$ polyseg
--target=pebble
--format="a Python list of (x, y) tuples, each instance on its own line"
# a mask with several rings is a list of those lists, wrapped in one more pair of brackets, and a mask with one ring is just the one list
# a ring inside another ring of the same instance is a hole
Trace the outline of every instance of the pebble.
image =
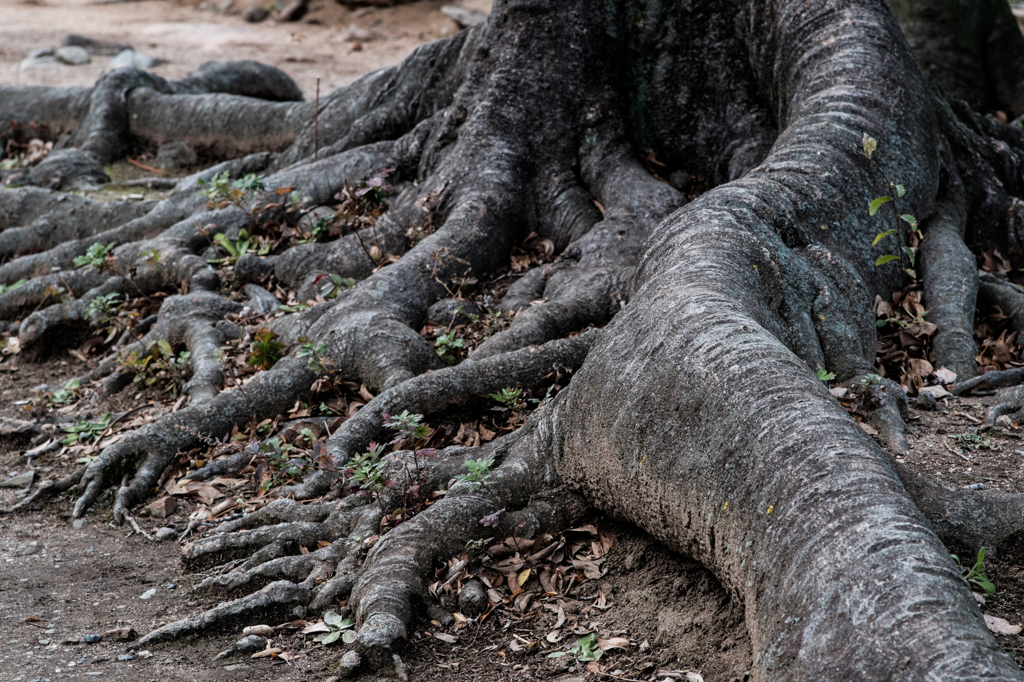
[(134, 660), (134, 655), (128, 654), (122, 654), (117, 656), (117, 660), (120, 661), (127, 661)]
[(177, 588), (176, 584), (172, 583), (168, 583), (163, 586), (163, 587), (168, 590), (173, 590)]
[(47, 54), (38, 57), (26, 58), (19, 63), (19, 71), (35, 71), (51, 69), (61, 66), (61, 62), (51, 54)]
[(258, 23), (264, 20), (268, 17), (269, 13), (266, 9), (258, 5), (252, 5), (244, 10), (242, 16), (245, 21), (251, 23)]
[(980, 490), (984, 489), (984, 484), (982, 483), (977, 483), (966, 486), (965, 485), (965, 489), (970, 490)]
[(27, 488), (31, 486), (35, 476), (35, 471), (29, 471), (22, 474), (0, 481), (0, 488)]
[(176, 537), (176, 532), (174, 529), (167, 527), (162, 527), (156, 531), (154, 536), (157, 541), (164, 541)]
[(148, 69), (153, 68), (156, 64), (156, 60), (148, 55), (136, 52), (131, 49), (124, 49), (112, 58), (108, 66), (108, 70), (112, 70), (125, 67), (131, 67), (141, 69)]
[(156, 588), (145, 591), (140, 597), (141, 600), (148, 600), (157, 594)]
[(93, 644), (98, 643), (102, 640), (102, 635), (91, 634), (85, 636), (84, 639), (85, 643), (89, 644)]
[(143, 650), (138, 652), (138, 657), (144, 659), (150, 658), (153, 654), (149, 651), (147, 650)]
[(75, 519), (72, 524), (74, 529), (79, 530), (83, 528), (85, 524), (85, 519)]
[(51, 48), (37, 48), (30, 53), (27, 58), (30, 59), (36, 59), (42, 57), (55, 56), (55, 50)]
[(56, 57), (62, 62), (69, 65), (83, 65), (88, 63), (92, 60), (87, 50), (81, 46), (71, 45), (66, 45), (56, 49)]

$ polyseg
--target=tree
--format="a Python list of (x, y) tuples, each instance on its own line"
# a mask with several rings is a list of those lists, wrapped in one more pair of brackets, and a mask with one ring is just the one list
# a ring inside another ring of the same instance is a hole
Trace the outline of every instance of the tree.
[[(342, 659), (346, 672), (387, 668), (422, 595), (422, 580), (433, 560), (495, 531), (480, 520), (533, 532), (566, 524), (589, 505), (629, 521), (708, 566), (745, 608), (759, 679), (1022, 679), (1021, 672), (991, 638), (943, 542), (1010, 555), (1021, 550), (1023, 501), (1017, 496), (954, 490), (918, 476), (889, 456), (902, 446), (903, 390), (875, 374), (873, 300), (901, 288), (911, 256), (874, 237), (881, 221), (867, 207), (881, 195), (895, 199), (899, 245), (913, 244), (932, 323), (936, 362), (967, 378), (975, 374), (972, 322), (977, 296), (1019, 301), (1021, 293), (1004, 283), (979, 281), (968, 245), (999, 248), (1020, 265), (1024, 132), (982, 116), (925, 79), (889, 7), (874, 0), (672, 3), (664, 2), (550, 3), (501, 2), (485, 26), (418, 49), (403, 62), (331, 94), (315, 114), (276, 70), (228, 63), (176, 84), (134, 70), (109, 73), (93, 90), (7, 89), (0, 101), (6, 118), (72, 134), (71, 143), (26, 172), (22, 189), (0, 192), (5, 218), (3, 284), (28, 281), (0, 295), (0, 310), (27, 349), (80, 319), (96, 296), (165, 289), (187, 281), (189, 293), (168, 297), (147, 339), (172, 338), (189, 344), (193, 366), (189, 406), (122, 439), (72, 476), (43, 487), (20, 505), (77, 489), (76, 517), (120, 481), (113, 517), (125, 522), (176, 454), (230, 429), (289, 409), (327, 367), (380, 393), (326, 441), (335, 465), (280, 494), (298, 499), (321, 496), (385, 428), (385, 414), (437, 410), (510, 385), (535, 383), (555, 365), (578, 368), (571, 383), (519, 430), (475, 451), (449, 450), (428, 461), (407, 450), (391, 455), (381, 467), (421, 471), (424, 489), (442, 487), (471, 460), (492, 460), (428, 509), (384, 535), (363, 558), (360, 543), (401, 497), (384, 488), (370, 505), (353, 498), (303, 506), (285, 498), (188, 546), (185, 560), (205, 563), (248, 556), (222, 583), (244, 595), (198, 619), (168, 625), (144, 637), (146, 643), (193, 633), (240, 612), (304, 604), (319, 611), (347, 593), (359, 625), (356, 647)], [(361, 280), (334, 300), (279, 319), (271, 328), (294, 351), (239, 390), (216, 391), (222, 379), (213, 351), (236, 304), (218, 294), (218, 274), (198, 256), (208, 224), (228, 237), (328, 202), (349, 183), (386, 169), (398, 189), (375, 227), (322, 244), (298, 245), (273, 258), (239, 257), (236, 276), (273, 275), (304, 293), (314, 292), (316, 272)], [(501, 304), (519, 312), (510, 328), (449, 369), (415, 329), (454, 278), (493, 272), (531, 231), (552, 242), (559, 258), (518, 281)], [(133, 144), (157, 144), (184, 139), (211, 155), (236, 157), (177, 183), (174, 194), (140, 215), (123, 206), (58, 195), (52, 189), (102, 179), (102, 166)], [(915, 27), (939, 32), (975, 70), (987, 39), (1013, 22), (1006, 4), (994, 0), (946, 25), (906, 20), (910, 39), (927, 67), (936, 53)], [(870, 398), (884, 451), (838, 405), (815, 371), (829, 371)], [(974, 87), (971, 104), (1024, 114), (999, 76)], [(258, 172), (221, 206), (196, 193), (224, 171), (233, 180)], [(94, 243), (116, 245), (113, 269), (66, 269)], [(290, 541), (308, 546), (322, 539), (334, 544), (311, 554), (289, 554)], [(48, 305), (55, 286), (70, 288), (76, 299)], [(71, 211), (96, 216), (68, 235)], [(118, 364), (110, 358), (86, 378), (99, 379)], [(426, 235), (403, 254), (410, 226)], [(1021, 406), (1014, 392), (991, 418)], [(603, 329), (566, 338), (572, 331), (607, 323)], [(272, 583), (246, 596), (248, 584)]]

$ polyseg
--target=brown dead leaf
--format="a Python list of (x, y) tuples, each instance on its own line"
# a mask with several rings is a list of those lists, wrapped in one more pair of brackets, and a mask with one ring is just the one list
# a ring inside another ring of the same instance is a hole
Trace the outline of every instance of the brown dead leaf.
[(991, 631), (997, 634), (1006, 635), (1012, 635), (1019, 634), (1024, 628), (1020, 625), (1011, 625), (1006, 619), (984, 614), (985, 623)]
[(255, 653), (250, 657), (254, 659), (268, 657), (276, 657), (284, 650), (280, 648), (274, 647)]
[(858, 422), (858, 424), (867, 434), (872, 435), (877, 435), (878, 433), (877, 429), (864, 422)]
[(603, 639), (599, 638), (597, 641), (597, 647), (603, 651), (617, 648), (620, 649), (626, 649), (629, 647), (630, 643), (629, 639), (624, 637), (610, 637), (612, 638)]

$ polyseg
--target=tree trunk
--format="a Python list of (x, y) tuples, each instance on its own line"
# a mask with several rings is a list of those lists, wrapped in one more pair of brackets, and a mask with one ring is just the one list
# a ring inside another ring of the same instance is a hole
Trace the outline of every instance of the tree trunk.
[[(700, 560), (744, 606), (758, 680), (885, 679), (1024, 679), (991, 636), (943, 541), (1012, 556), (1024, 539), (1021, 499), (946, 489), (899, 466), (849, 417), (814, 372), (825, 369), (871, 396), (886, 448), (902, 448), (901, 389), (875, 376), (874, 299), (902, 288), (908, 257), (877, 234), (896, 226), (900, 245), (909, 244), (915, 218), (925, 236), (918, 251), (925, 298), (936, 304), (936, 362), (968, 378), (976, 372), (972, 324), (979, 283), (969, 246), (1000, 247), (1022, 266), (1024, 132), (981, 117), (966, 104), (1020, 111), (1016, 71), (993, 68), (983, 45), (1006, 44), (1006, 65), (1024, 57), (998, 0), (971, 5), (971, 32), (894, 1), (922, 61), (950, 94), (927, 82), (890, 8), (878, 0), (753, 0), (562, 2), (499, 2), (486, 25), (420, 48), (397, 67), (376, 72), (326, 98), (316, 115), (276, 72), (221, 68), (176, 85), (131, 70), (110, 73), (90, 92), (0, 91), (0, 109), (14, 121), (47, 121), (62, 148), (17, 181), (54, 188), (102, 180), (102, 166), (131, 148), (184, 138), (210, 156), (238, 156), (177, 183), (174, 194), (146, 211), (56, 236), (38, 227), (66, 213), (55, 192), (28, 188), (0, 193), (0, 241), (28, 239), (0, 269), (0, 284), (29, 281), (0, 294), (0, 314), (26, 348), (84, 320), (89, 302), (102, 295), (134, 296), (189, 284), (188, 293), (168, 298), (140, 347), (162, 338), (189, 345), (194, 365), (190, 406), (127, 436), (66, 479), (42, 487), (21, 506), (76, 488), (75, 517), (84, 514), (104, 490), (119, 483), (113, 517), (125, 522), (176, 455), (228, 430), (290, 409), (321, 372), (298, 347), (306, 338), (323, 345), (317, 356), (339, 377), (365, 383), (377, 396), (326, 441), (338, 469), (383, 433), (384, 413), (438, 410), (511, 385), (536, 383), (556, 365), (579, 368), (570, 384), (515, 433), (473, 451), (452, 448), (424, 467), (425, 485), (443, 487), (468, 459), (494, 458), (494, 480), (484, 494), (461, 482), (435, 505), (387, 533), (362, 560), (360, 540), (400, 498), (385, 491), (378, 506), (347, 499), (302, 507), (283, 500), (186, 547), (186, 560), (198, 563), (257, 553), (223, 580), (233, 589), (274, 579), (267, 587), (194, 619), (171, 624), (144, 637), (142, 644), (196, 632), (247, 610), (299, 602), (321, 610), (345, 593), (360, 625), (356, 648), (341, 661), (347, 674), (390, 666), (434, 557), (451, 555), (471, 540), (521, 526), (534, 533), (571, 522), (588, 505), (634, 523), (673, 549)], [(239, 390), (223, 391), (213, 351), (226, 332), (222, 317), (240, 308), (218, 294), (221, 274), (199, 257), (211, 225), (230, 238), (297, 210), (292, 188), (313, 207), (383, 168), (395, 169), (399, 192), (373, 230), (263, 258), (243, 256), (235, 276), (274, 276), (293, 291), (314, 292), (320, 273), (358, 278), (358, 286), (333, 299), (270, 325), (296, 351)], [(452, 278), (493, 273), (531, 232), (551, 241), (559, 258), (516, 282), (501, 304), (515, 322), (448, 369), (416, 330)], [(265, 193), (210, 207), (197, 184), (225, 171), (233, 178), (264, 172)], [(94, 243), (117, 245), (115, 270), (67, 269)], [(321, 497), (341, 474), (325, 470), (280, 495)], [(867, 211), (871, 200), (897, 192), (903, 221)], [(953, 64), (934, 66), (950, 40), (967, 43)], [(327, 539), (332, 547), (305, 556), (281, 548)], [(75, 300), (49, 306), (56, 283), (74, 292)], [(421, 468), (413, 453), (398, 452), (389, 466)], [(124, 356), (113, 356), (86, 377), (101, 380)], [(388, 266), (366, 249), (364, 239), (397, 258)], [(406, 233), (419, 227), (428, 235), (407, 250)], [(498, 532), (479, 521), (505, 509)], [(591, 324), (605, 328), (564, 340)]]

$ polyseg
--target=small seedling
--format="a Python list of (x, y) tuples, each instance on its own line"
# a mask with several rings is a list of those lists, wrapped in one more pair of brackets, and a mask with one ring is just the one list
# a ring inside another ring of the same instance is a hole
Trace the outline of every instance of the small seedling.
[(396, 436), (391, 444), (398, 444), (404, 441), (421, 440), (428, 438), (433, 431), (428, 426), (422, 423), (423, 415), (419, 414), (411, 414), (406, 410), (399, 415), (391, 417), (385, 415), (386, 420), (385, 427), (395, 432)]
[(450, 365), (454, 365), (457, 360), (457, 356), (460, 350), (464, 347), (464, 343), (463, 339), (456, 338), (454, 331), (449, 331), (438, 336), (435, 342), (435, 348), (437, 353), (444, 361)]
[(947, 436), (957, 444), (969, 450), (979, 450), (983, 449), (990, 450), (998, 449), (989, 438), (975, 433), (967, 433), (965, 434), (951, 434)]
[(175, 391), (184, 384), (185, 374), (190, 363), (191, 355), (190, 351), (182, 351), (176, 356), (169, 342), (162, 339), (148, 345), (146, 354), (132, 352), (126, 357), (123, 364), (124, 369), (134, 373), (133, 383), (139, 383), (149, 387), (162, 380), (167, 380), (171, 389)]
[[(244, 229), (239, 231), (238, 238), (233, 242), (222, 233), (216, 234), (213, 238), (213, 242), (225, 250), (229, 255), (223, 258), (208, 260), (212, 264), (218, 264), (233, 265), (242, 256), (252, 251), (252, 240), (247, 230)], [(255, 252), (260, 255), (266, 255), (269, 251), (269, 246), (264, 245)]]
[(96, 421), (88, 420), (77, 416), (74, 424), (65, 425), (61, 428), (68, 435), (60, 442), (65, 445), (71, 445), (77, 443), (83, 443), (97, 439), (108, 427), (111, 421), (111, 415), (108, 413), (103, 415)]
[(835, 379), (835, 374), (828, 371), (824, 369), (820, 369), (815, 373), (818, 379), (823, 382), (827, 382)]
[(549, 654), (547, 658), (556, 658), (567, 655), (573, 655), (577, 661), (582, 662), (598, 661), (602, 656), (604, 652), (598, 646), (596, 633), (591, 633), (579, 639), (568, 651), (560, 651)]
[(64, 405), (74, 403), (78, 398), (75, 392), (80, 386), (80, 381), (73, 379), (66, 382), (63, 387), (55, 390), (52, 393), (47, 399), (48, 403), (54, 405)]
[(228, 203), (240, 204), (251, 195), (265, 190), (263, 176), (255, 174), (249, 174), (238, 180), (230, 181), (228, 171), (212, 176), (209, 182), (200, 177), (195, 183), (206, 188), (199, 191), (198, 195), (206, 198), (210, 206)]
[(315, 344), (304, 337), (300, 339), (301, 344), (296, 355), (300, 358), (308, 358), (307, 367), (318, 374), (326, 373), (328, 366), (332, 363), (325, 357), (327, 349), (326, 343), (320, 342)]
[(336, 611), (331, 610), (324, 614), (323, 621), (330, 628), (330, 632), (322, 634), (313, 639), (314, 641), (326, 645), (336, 642), (340, 637), (344, 644), (350, 644), (356, 640), (356, 632), (352, 629), (355, 624), (355, 620), (351, 618), (343, 619)]
[(95, 296), (89, 303), (85, 311), (85, 317), (98, 326), (103, 326), (110, 322), (112, 317), (116, 317), (120, 305), (119, 301), (120, 295), (117, 291), (103, 295)]
[(973, 585), (978, 587), (988, 594), (994, 594), (996, 590), (995, 587), (987, 577), (984, 563), (985, 549), (983, 546), (979, 551), (976, 561), (969, 571), (964, 574), (964, 570), (957, 555), (951, 555), (960, 569), (963, 578), (969, 585)]
[(378, 498), (380, 493), (389, 482), (385, 475), (385, 463), (380, 459), (385, 446), (370, 443), (367, 452), (357, 455), (350, 460), (348, 468), (351, 472), (350, 480), (357, 486), (362, 493), (370, 495), (374, 499)]
[(356, 286), (357, 282), (352, 278), (342, 278), (340, 275), (334, 274), (328, 275), (319, 275), (314, 283), (319, 284), (324, 279), (328, 280), (320, 285), (320, 291), (325, 299), (329, 299), (336, 298), (340, 293)]
[(114, 243), (105, 245), (99, 243), (95, 243), (88, 248), (86, 254), (80, 256), (76, 256), (73, 260), (74, 267), (82, 267), (87, 266), (99, 270), (103, 270), (112, 269), (112, 264), (114, 257), (110, 254), (115, 247)]
[[(878, 233), (873, 240), (871, 246), (875, 246), (882, 240), (890, 236), (895, 236), (897, 240), (897, 255), (887, 254), (879, 257), (875, 262), (876, 267), (881, 266), (893, 261), (898, 261), (902, 270), (912, 278), (916, 279), (915, 263), (916, 253), (912, 247), (903, 245), (900, 233), (900, 221), (906, 222), (910, 226), (910, 230), (920, 238), (918, 223), (915, 217), (910, 214), (901, 214), (898, 209), (897, 201), (905, 196), (906, 191), (903, 185), (892, 182), (872, 157), (877, 148), (877, 141), (865, 132), (862, 137), (862, 147), (864, 154), (885, 180), (889, 191), (888, 195), (880, 196), (871, 201), (869, 205), (869, 216), (875, 216), (883, 205), (891, 202), (895, 224), (895, 228)], [(904, 268), (902, 258), (904, 254), (908, 257), (910, 268)]]
[(260, 328), (256, 333), (250, 348), (250, 354), (245, 363), (261, 370), (269, 369), (283, 357), (285, 345), (277, 341), (277, 334), (267, 328)]
[(463, 464), (469, 473), (457, 475), (454, 478), (462, 482), (466, 482), (470, 484), (470, 492), (476, 492), (481, 486), (488, 490), (488, 483), (491, 483), (492, 475), (491, 468), (494, 463), (494, 458), (484, 459), (467, 459)]

